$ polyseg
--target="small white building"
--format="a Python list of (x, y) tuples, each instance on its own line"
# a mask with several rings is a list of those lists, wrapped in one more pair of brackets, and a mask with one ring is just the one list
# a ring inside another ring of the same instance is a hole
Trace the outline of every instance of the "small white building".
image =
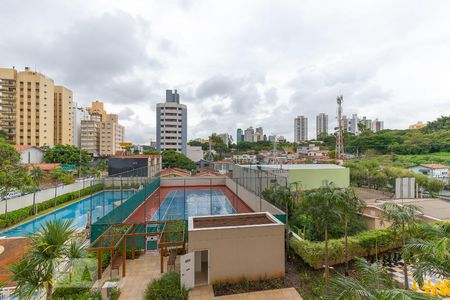
[(442, 181), (445, 185), (449, 183), (449, 178), (448, 174), (449, 170), (449, 167), (441, 164), (420, 164), (420, 165), (409, 168), (409, 170), (413, 172), (413, 173), (422, 174), (431, 178), (437, 179)]
[(39, 164), (43, 162), (44, 158), (44, 151), (41, 149), (37, 147), (33, 146), (14, 146), (16, 151), (20, 154), (20, 162), (23, 164)]
[(187, 151), (186, 156), (190, 159), (195, 162), (198, 162), (204, 158), (204, 151), (203, 151), (201, 146), (192, 146), (188, 145), (187, 147)]

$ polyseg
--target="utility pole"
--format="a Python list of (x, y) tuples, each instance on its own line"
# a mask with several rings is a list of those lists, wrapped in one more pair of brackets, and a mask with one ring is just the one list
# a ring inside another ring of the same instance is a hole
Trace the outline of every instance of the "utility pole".
[(338, 107), (337, 116), (338, 124), (336, 138), (336, 159), (338, 160), (342, 159), (342, 157), (344, 153), (343, 130), (342, 125), (342, 109), (343, 97), (342, 95), (337, 97), (337, 103)]

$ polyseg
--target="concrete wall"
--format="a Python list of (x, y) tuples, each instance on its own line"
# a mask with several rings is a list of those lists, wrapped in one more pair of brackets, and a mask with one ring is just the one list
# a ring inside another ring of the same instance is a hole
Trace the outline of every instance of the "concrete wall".
[[(19, 197), (11, 199), (5, 200), (0, 201), (0, 213), (4, 213), (5, 209), (6, 201), (7, 203), (7, 208), (9, 212), (28, 206), (33, 205), (33, 193), (31, 193), (26, 195)], [(83, 181), (76, 182), (72, 184), (66, 185), (61, 185), (56, 188), (56, 194), (57, 196), (71, 192), (77, 191), (85, 187), (89, 187), (92, 180), (92, 185), (99, 183), (94, 179), (85, 179), (83, 184)], [(48, 188), (50, 189), (43, 190), (36, 193), (36, 197), (35, 199), (36, 203), (40, 203), (46, 201), (55, 197), (55, 188)]]
[(250, 280), (255, 280), (266, 277), (283, 277), (285, 273), (284, 230), (284, 224), (276, 224), (222, 228), (200, 229), (189, 231), (189, 252), (194, 251), (209, 250), (209, 284), (221, 281), (238, 281), (244, 277)]
[(26, 164), (30, 163), (35, 164), (39, 164), (43, 162), (44, 156), (44, 152), (41, 150), (34, 148), (28, 148), (30, 149), (23, 150), (20, 154), (20, 159), (21, 163)]
[(350, 172), (348, 168), (340, 168), (338, 169), (306, 169), (288, 170), (288, 182), (291, 183), (300, 181), (301, 189), (304, 190), (319, 188), (323, 185), (326, 180), (329, 183), (334, 183), (338, 187), (343, 188), (347, 188), (350, 183)]
[(230, 178), (227, 177), (225, 181), (225, 185), (251, 208), (253, 211), (257, 212), (261, 211), (270, 213), (276, 215), (284, 214), (284, 212), (274, 206), (262, 198), (249, 191), (242, 186), (238, 184)]
[(161, 177), (160, 182), (160, 187), (168, 187), (185, 186), (183, 185), (190, 186), (198, 186), (221, 185), (225, 185), (225, 176), (203, 176), (193, 177), (187, 176), (189, 177)]
[[(363, 211), (363, 215), (369, 230), (375, 229), (379, 229), (388, 228), (391, 224), (391, 223), (387, 221), (381, 222), (382, 216), (383, 215), (382, 210), (380, 207), (370, 205), (365, 207)], [(427, 215), (422, 215), (418, 217), (419, 220), (426, 223), (433, 223), (438, 221), (440, 220)]]

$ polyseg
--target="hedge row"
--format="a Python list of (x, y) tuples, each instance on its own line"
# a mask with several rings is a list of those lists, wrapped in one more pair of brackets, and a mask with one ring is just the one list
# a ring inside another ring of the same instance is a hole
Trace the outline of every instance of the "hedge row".
[[(82, 189), (80, 191), (72, 192), (64, 194), (43, 202), (36, 204), (37, 212), (42, 211), (54, 207), (55, 205), (59, 205), (77, 199), (80, 195), (81, 197), (92, 194), (99, 191), (103, 190), (103, 184), (98, 184), (93, 186)], [(5, 216), (4, 212), (0, 217), (0, 228), (8, 227), (18, 223), (33, 215), (33, 205), (32, 205), (10, 212)]]
[[(375, 255), (376, 251), (380, 253), (396, 249), (402, 246), (401, 239), (399, 235), (388, 229), (380, 229), (374, 230), (366, 231), (348, 238), (348, 253), (349, 261), (355, 257), (364, 257), (372, 255)], [(324, 263), (324, 252), (325, 242), (313, 242), (306, 240), (299, 240), (294, 237), (290, 237), (290, 245), (293, 250), (297, 254), (314, 269), (321, 269)], [(340, 264), (345, 262), (345, 241), (343, 237), (339, 239), (333, 239), (328, 241), (329, 251), (329, 264), (331, 265)]]

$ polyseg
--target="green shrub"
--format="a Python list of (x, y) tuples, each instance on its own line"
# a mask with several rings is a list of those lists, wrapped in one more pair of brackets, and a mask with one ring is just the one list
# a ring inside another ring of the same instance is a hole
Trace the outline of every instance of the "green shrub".
[(113, 288), (111, 292), (110, 299), (111, 300), (118, 300), (120, 295), (120, 289), (118, 288)]
[(175, 272), (169, 272), (164, 274), (161, 278), (153, 281), (147, 286), (145, 293), (145, 300), (186, 300), (188, 297), (188, 291), (180, 286), (180, 275)]
[[(98, 184), (93, 186), (85, 188), (79, 191), (67, 193), (48, 200), (37, 204), (36, 206), (38, 211), (42, 211), (54, 207), (56, 203), (56, 205), (64, 204), (65, 203), (77, 199), (79, 194), (82, 197), (103, 190), (103, 184)], [(33, 206), (32, 205), (7, 213), (6, 219), (4, 213), (0, 217), (0, 228), (4, 228), (18, 223), (33, 215)]]
[[(382, 229), (363, 232), (348, 238), (348, 256), (350, 260), (357, 256), (359, 257), (363, 257), (375, 254), (376, 250), (379, 253), (399, 248), (401, 245), (401, 241), (398, 235), (388, 229)], [(325, 242), (313, 242), (306, 240), (299, 240), (294, 237), (290, 238), (290, 246), (307, 264), (316, 269), (322, 268), (324, 261), (324, 252)], [(344, 237), (339, 239), (333, 239), (329, 240), (329, 255), (330, 265), (340, 264), (345, 262), (345, 255), (344, 251), (345, 247)]]

